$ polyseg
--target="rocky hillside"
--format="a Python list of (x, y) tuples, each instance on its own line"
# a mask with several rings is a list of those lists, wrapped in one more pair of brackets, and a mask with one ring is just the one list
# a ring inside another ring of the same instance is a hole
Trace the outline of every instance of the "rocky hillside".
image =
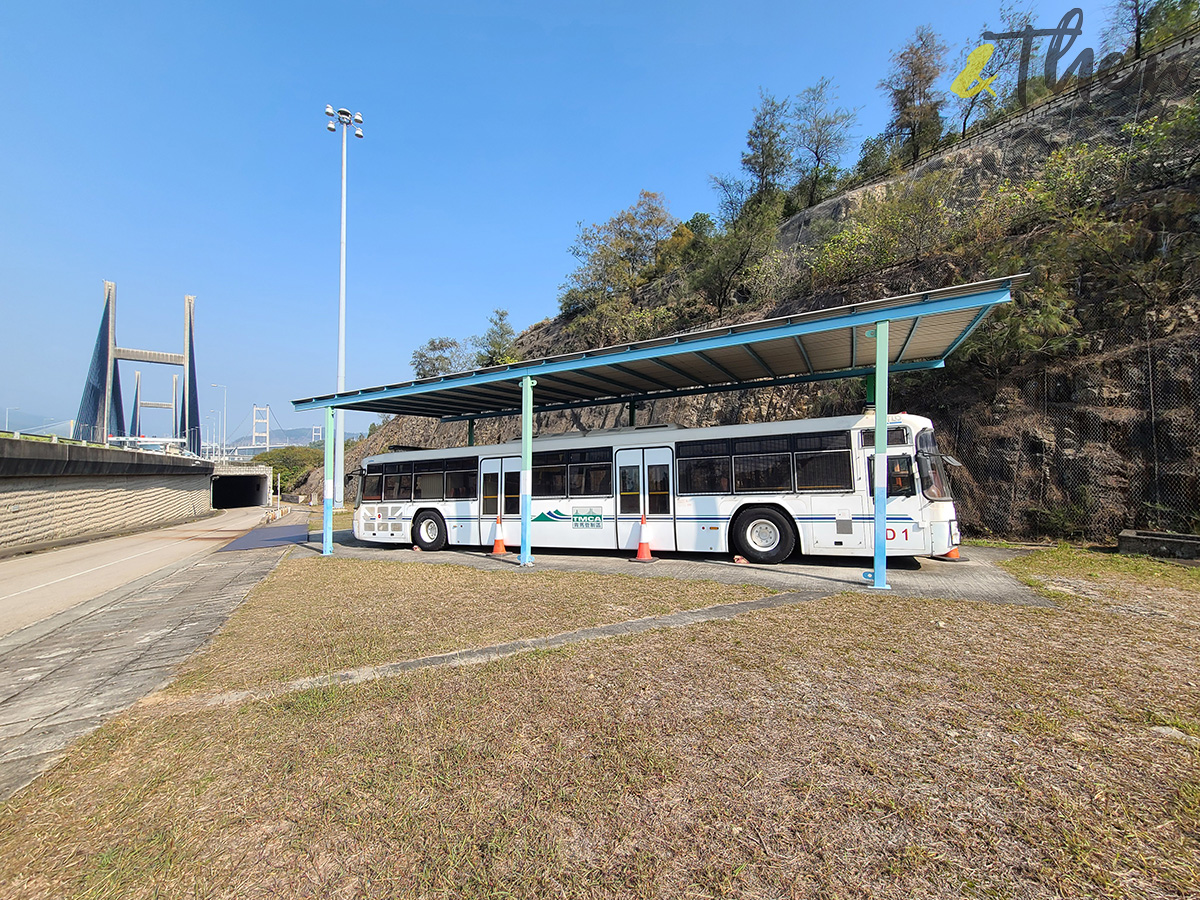
[[(937, 183), (954, 235), (932, 239), (929, 251), (873, 269), (852, 254), (833, 275), (819, 280), (817, 269), (770, 302), (736, 304), (720, 321), (753, 320), (1033, 270), (1035, 278), (1011, 310), (994, 318), (945, 370), (896, 379), (894, 407), (934, 419), (944, 448), (965, 463), (954, 476), (962, 524), (969, 535), (1109, 538), (1125, 526), (1200, 531), (1200, 419), (1200, 308), (1196, 234), (1200, 229), (1200, 167), (1187, 162), (1197, 149), (1177, 140), (1184, 131), (1131, 132), (1126, 126), (1153, 128), (1200, 89), (1195, 65), (1200, 49), (1190, 38), (920, 161), (914, 169), (852, 188), (786, 221), (779, 230), (780, 251), (798, 259), (857, 216), (871, 197), (894, 196), (922, 184)], [(863, 385), (845, 382), (656, 401), (637, 413), (639, 421), (698, 426), (849, 413), (862, 408)], [(389, 422), (347, 454), (347, 468), (391, 445), (452, 446), (465, 444), (466, 425), (405, 418)], [(628, 413), (622, 406), (537, 415), (537, 434), (622, 425)], [(526, 330), (518, 344), (525, 359), (576, 349), (570, 319), (555, 317)], [(515, 439), (520, 425), (514, 418), (478, 422), (477, 444)], [(305, 489), (320, 495), (320, 472), (314, 472)], [(1135, 139), (1150, 150), (1133, 153)]]

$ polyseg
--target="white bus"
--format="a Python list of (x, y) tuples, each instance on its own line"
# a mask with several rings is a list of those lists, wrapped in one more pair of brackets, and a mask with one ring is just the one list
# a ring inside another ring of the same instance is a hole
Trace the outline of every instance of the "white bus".
[[(754, 563), (779, 563), (794, 554), (872, 556), (874, 549), (873, 457), (875, 416), (868, 415), (701, 428), (653, 425), (534, 438), (532, 458), (531, 547), (540, 548), (636, 550), (645, 514), (650, 550), (741, 554)], [(353, 533), (359, 541), (414, 545), (430, 552), (449, 546), (493, 546), (499, 515), (506, 545), (521, 545), (520, 441), (505, 444), (436, 450), (407, 450), (368, 457), (358, 471)], [(888, 416), (887, 555), (938, 556), (952, 552), (961, 541), (944, 464), (958, 464), (938, 451), (930, 420), (904, 414)]]

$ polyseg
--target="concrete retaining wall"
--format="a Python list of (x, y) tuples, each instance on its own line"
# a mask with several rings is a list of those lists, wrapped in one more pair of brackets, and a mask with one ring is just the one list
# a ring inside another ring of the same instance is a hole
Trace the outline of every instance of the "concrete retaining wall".
[(210, 513), (211, 463), (187, 458), (103, 448), (0, 439), (0, 549), (131, 531), (194, 519)]

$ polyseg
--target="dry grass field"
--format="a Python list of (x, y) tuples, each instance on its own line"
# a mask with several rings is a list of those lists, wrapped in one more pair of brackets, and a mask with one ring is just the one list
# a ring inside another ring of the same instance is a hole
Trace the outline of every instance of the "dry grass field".
[[(1200, 750), (1186, 738), (1200, 735), (1200, 570), (1069, 549), (1038, 552), (1010, 564), (1015, 575), (1049, 592), (1059, 607), (1048, 609), (846, 594), (715, 622), (521, 655), (482, 666), (432, 669), (372, 683), (205, 708), (196, 701), (220, 690), (404, 654), (763, 594), (760, 588), (549, 573), (540, 589), (510, 571), (481, 591), (478, 570), (342, 560), (289, 562), (253, 594), (210, 651), (195, 658), (179, 685), (104, 726), (0, 811), (0, 896), (9, 897), (1184, 897), (1200, 896)], [(366, 587), (383, 572), (394, 585), (386, 628)], [(428, 607), (412, 601), (429, 590), (424, 578), (441, 588)], [(305, 635), (303, 611), (322, 610)]]

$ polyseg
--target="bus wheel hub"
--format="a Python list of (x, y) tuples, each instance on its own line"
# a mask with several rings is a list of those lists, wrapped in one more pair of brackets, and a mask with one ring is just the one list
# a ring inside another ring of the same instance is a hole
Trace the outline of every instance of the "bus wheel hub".
[(765, 551), (771, 550), (779, 543), (780, 537), (778, 530), (772, 523), (760, 520), (751, 525), (749, 537), (752, 543), (759, 549)]

